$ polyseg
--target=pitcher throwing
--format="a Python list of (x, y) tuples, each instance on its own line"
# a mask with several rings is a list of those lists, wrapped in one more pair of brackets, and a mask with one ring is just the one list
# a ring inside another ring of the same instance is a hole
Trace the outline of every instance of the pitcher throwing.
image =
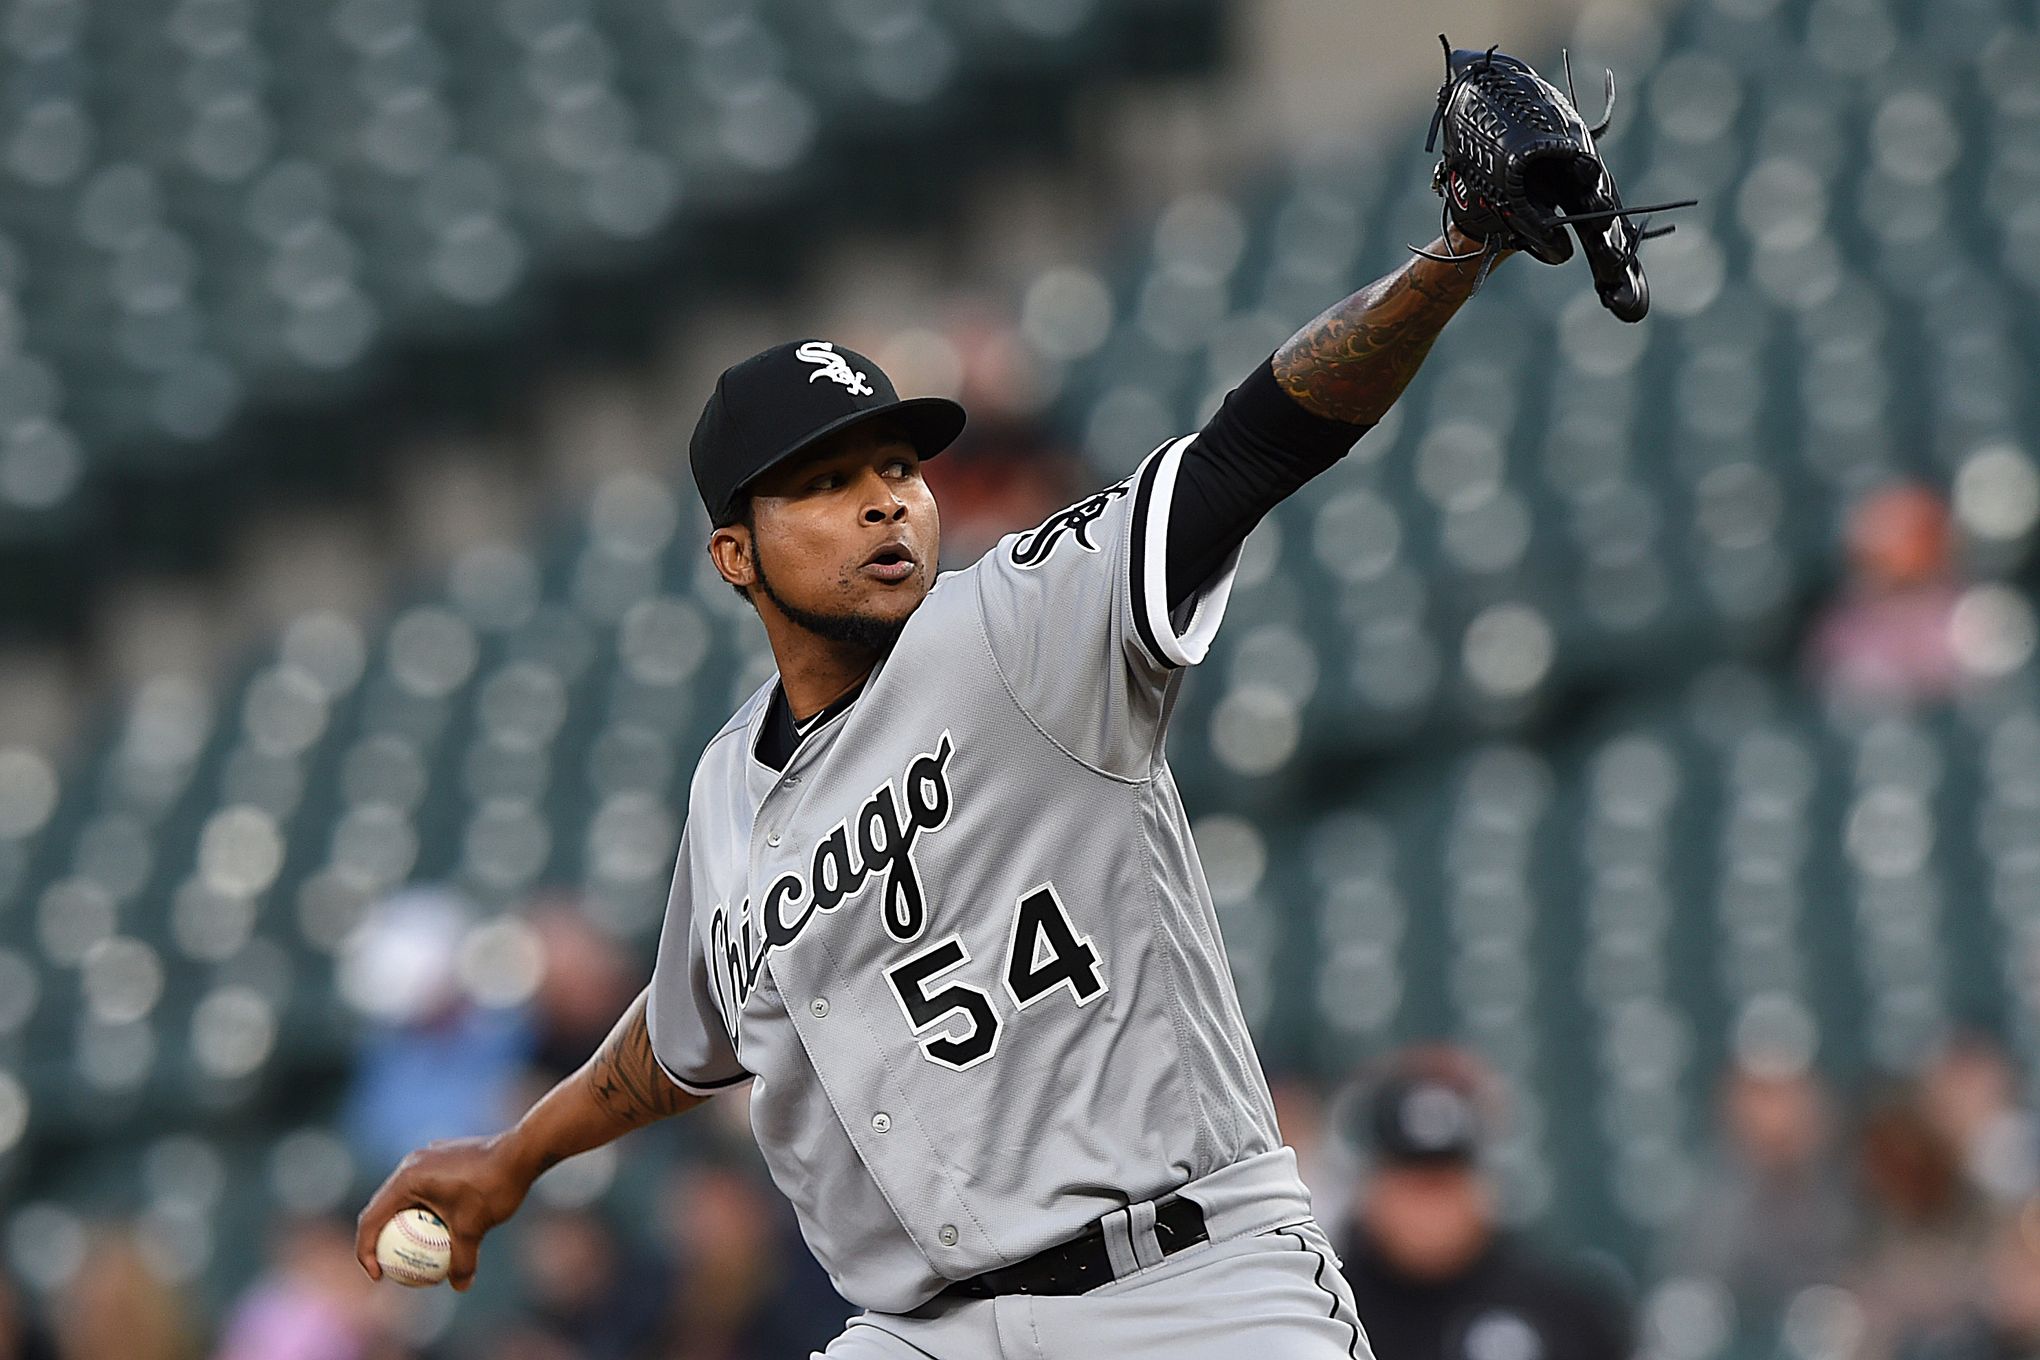
[[(721, 576), (756, 606), (779, 668), (709, 743), (696, 770), (654, 977), (595, 1056), (502, 1135), (433, 1145), (404, 1160), (361, 1215), (361, 1260), (373, 1276), (375, 1234), (398, 1208), (426, 1205), (450, 1227), (456, 1288), (472, 1280), (479, 1242), (548, 1166), (751, 1081), (751, 1121), (773, 1176), (840, 1292), (865, 1310), (826, 1351), (840, 1360), (1135, 1357), (1360, 1360), (1367, 1338), (1277, 1124), (1231, 981), (1213, 907), (1162, 743), (1179, 686), (1219, 628), (1244, 536), (1272, 506), (1340, 458), (1389, 407), (1487, 268), (1512, 248), (1510, 203), (1480, 202), (1489, 233), (1462, 230), (1466, 177), (1452, 177), (1454, 223), (1431, 250), (1321, 315), (1246, 376), (1204, 428), (1154, 449), (1133, 474), (999, 544), (970, 567), (938, 576), (939, 523), (921, 468), (959, 434), (965, 414), (944, 398), (902, 399), (870, 358), (822, 339), (776, 346), (725, 371), (693, 432), (690, 464), (714, 528), (706, 546)], [(1467, 102), (1453, 77), (1447, 130)]]

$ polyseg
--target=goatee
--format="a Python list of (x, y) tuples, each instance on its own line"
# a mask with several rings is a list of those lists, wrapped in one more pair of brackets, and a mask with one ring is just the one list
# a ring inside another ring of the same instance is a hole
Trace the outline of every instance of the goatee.
[(830, 614), (809, 610), (791, 603), (772, 586), (754, 542), (752, 555), (759, 586), (767, 598), (794, 624), (828, 641), (876, 652), (888, 651), (897, 642), (908, 618), (887, 619), (859, 613)]

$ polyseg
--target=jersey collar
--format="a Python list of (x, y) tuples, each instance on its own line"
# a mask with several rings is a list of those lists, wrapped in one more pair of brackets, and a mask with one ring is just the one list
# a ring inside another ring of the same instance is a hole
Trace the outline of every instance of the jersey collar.
[(825, 708), (803, 720), (795, 719), (781, 684), (776, 681), (753, 750), (754, 758), (771, 769), (784, 771), (801, 743), (808, 735), (847, 711), (871, 682), (869, 675)]

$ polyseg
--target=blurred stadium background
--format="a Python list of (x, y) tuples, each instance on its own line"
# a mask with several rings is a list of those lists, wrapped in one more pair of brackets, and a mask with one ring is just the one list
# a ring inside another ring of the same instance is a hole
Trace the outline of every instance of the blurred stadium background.
[[(499, 1124), (588, 1052), (647, 972), (694, 757), (771, 661), (749, 611), (714, 579), (680, 449), (714, 372), (768, 341), (827, 333), (880, 357), (904, 390), (958, 394), (974, 415), (965, 445), (934, 468), (953, 566), (1200, 421), (1253, 361), (1436, 228), (1422, 135), (1438, 73), (1435, 32), (1624, 78), (1609, 154), (1631, 198), (1702, 197), (1649, 256), (1657, 307), (1637, 328), (1605, 316), (1579, 268), (1507, 267), (1453, 328), (1389, 422), (1254, 535), (1214, 657), (1191, 679), (1170, 740), (1248, 1008), (1326, 1218), (1343, 1220), (1365, 1161), (1347, 1135), (1367, 1067), (1406, 1044), (1446, 1040), (1478, 1055), (1507, 1111), (1489, 1154), (1509, 1223), (1588, 1266), (1637, 1311), (1639, 1351), (1664, 1360), (1912, 1355), (1984, 1279), (1996, 1223), (2034, 1193), (2033, 1061), (2040, 1055), (2040, 688), (2032, 550), (2040, 509), (2040, 7), (2031, 0), (1619, 0), (1440, 5), (1334, 0), (12, 0), (0, 9), (0, 1358), (586, 1357), (795, 1355), (843, 1317), (746, 1150), (740, 1098), (558, 1169), (486, 1251), (471, 1295), (367, 1290), (348, 1272), (353, 1208), (415, 1140)], [(1842, 1227), (1784, 1260), (1766, 1215), (1799, 1187)]]

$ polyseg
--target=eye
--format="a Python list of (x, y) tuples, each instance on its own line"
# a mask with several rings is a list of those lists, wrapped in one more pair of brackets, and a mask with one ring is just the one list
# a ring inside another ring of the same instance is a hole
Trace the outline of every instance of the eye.
[(898, 458), (890, 461), (886, 466), (889, 472), (895, 472), (901, 476), (908, 476), (913, 474), (916, 469), (915, 461), (905, 458)]

